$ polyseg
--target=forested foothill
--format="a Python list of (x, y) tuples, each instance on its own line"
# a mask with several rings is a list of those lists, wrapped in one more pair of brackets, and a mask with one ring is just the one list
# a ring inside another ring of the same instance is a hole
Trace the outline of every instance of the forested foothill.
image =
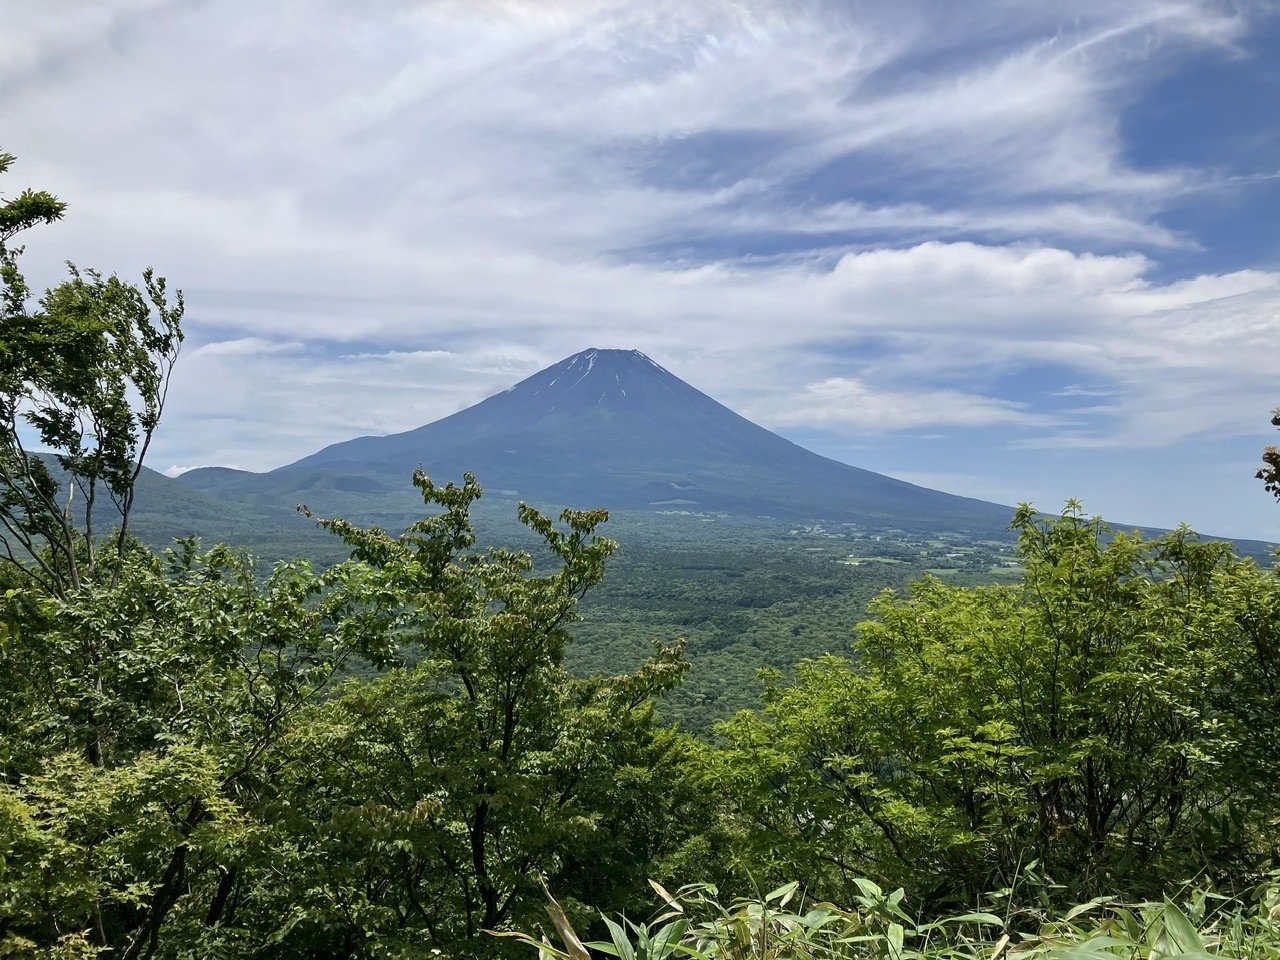
[[(36, 299), (19, 269), (21, 232), (63, 216), (57, 197), (30, 190), (0, 202), (4, 324), (0, 376), (0, 957), (639, 957), (1280, 957), (1280, 759), (1280, 582), (1275, 571), (1183, 530), (1154, 537), (1114, 532), (1072, 503), (1056, 518), (1021, 508), (1012, 519), (1018, 546), (795, 529), (775, 533), (792, 561), (772, 566), (744, 526), (738, 552), (701, 549), (692, 520), (686, 541), (626, 553), (605, 581), (618, 544), (600, 534), (605, 510), (516, 511), (525, 548), (480, 545), (472, 513), (483, 492), (475, 477), (413, 477), (423, 515), (400, 534), (336, 517), (314, 520), (344, 559), (319, 568), (302, 559), (262, 565), (240, 547), (181, 539), (157, 549), (134, 536), (135, 496), (182, 342), (183, 299), (148, 271), (140, 285), (83, 268)], [(653, 589), (653, 576), (681, 557), (688, 594)], [(716, 669), (759, 694), (717, 703)], [(678, 626), (703, 653), (695, 677)], [(1274, 451), (1258, 475), (1275, 491)]]

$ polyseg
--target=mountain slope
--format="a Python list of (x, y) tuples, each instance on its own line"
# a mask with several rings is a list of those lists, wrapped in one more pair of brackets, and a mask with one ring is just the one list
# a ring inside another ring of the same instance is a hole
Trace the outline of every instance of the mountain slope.
[(1003, 529), (1012, 511), (1005, 507), (930, 490), (816, 455), (743, 418), (635, 351), (591, 349), (570, 357), (469, 408), (417, 429), (385, 437), (362, 437), (330, 446), (287, 466), (262, 475), (223, 470), (194, 470), (182, 480), (210, 493), (263, 504), (305, 500), (318, 509), (369, 516), (389, 507), (411, 471), (419, 465), (437, 480), (455, 479), (468, 469), (476, 474), (487, 491), (545, 506), (566, 505), (640, 509), (680, 509), (906, 527), (994, 532)]
[[(300, 519), (292, 505), (271, 497), (247, 498), (226, 495), (144, 468), (139, 476), (132, 525), (136, 534), (153, 546), (159, 548), (170, 546), (174, 539), (196, 535), (204, 539), (206, 547), (221, 541), (247, 549), (260, 558), (273, 561), (304, 555), (337, 558), (346, 554), (331, 544), (332, 538)], [(109, 511), (102, 515), (109, 526), (117, 520)]]

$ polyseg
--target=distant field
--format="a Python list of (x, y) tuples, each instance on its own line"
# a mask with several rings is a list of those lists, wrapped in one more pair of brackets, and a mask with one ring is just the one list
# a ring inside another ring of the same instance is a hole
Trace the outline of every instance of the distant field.
[(902, 588), (928, 571), (957, 583), (985, 583), (1015, 579), (1021, 571), (997, 566), (1014, 558), (1013, 540), (972, 543), (940, 530), (927, 537), (841, 525), (793, 525), (688, 514), (665, 516), (657, 523), (652, 515), (619, 513), (610, 521), (608, 533), (622, 544), (606, 579), (583, 603), (584, 621), (574, 627), (576, 642), (569, 655), (570, 668), (584, 673), (615, 672), (635, 665), (649, 653), (651, 641), (686, 638), (692, 667), (682, 686), (662, 702), (663, 715), (694, 731), (709, 733), (714, 723), (759, 703), (762, 668), (789, 672), (800, 659), (849, 651), (857, 623), (866, 618), (866, 604), (885, 588)]

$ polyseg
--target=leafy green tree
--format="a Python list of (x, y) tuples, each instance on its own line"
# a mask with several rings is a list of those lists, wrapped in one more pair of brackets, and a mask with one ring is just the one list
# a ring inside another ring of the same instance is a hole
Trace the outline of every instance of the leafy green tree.
[[(0, 256), (8, 258), (21, 253), (21, 249), (9, 248), (10, 241), (21, 232), (39, 224), (50, 224), (60, 219), (65, 212), (66, 204), (48, 192), (25, 189), (18, 196), (6, 199), (0, 194)], [(0, 174), (7, 172), (16, 159), (12, 154), (0, 150)]]
[[(162, 413), (169, 376), (181, 345), (182, 294), (169, 304), (164, 280), (145, 270), (143, 290), (114, 276), (70, 268), (70, 278), (46, 292), (32, 311), (30, 289), (16, 262), (23, 248), (8, 245), (15, 235), (34, 225), (59, 220), (66, 206), (48, 193), (28, 191), (0, 203), (0, 307), (5, 333), (0, 350), (0, 556), (14, 575), (63, 598), (97, 575), (101, 509), (106, 506), (118, 527), (109, 547), (118, 560), (125, 552), (137, 478)], [(10, 168), (14, 157), (0, 152), (0, 174)], [(51, 459), (28, 448), (32, 442), (52, 454)]]
[(263, 581), (249, 560), (223, 547), (201, 554), (190, 542), (160, 559), (132, 540), (113, 582), (86, 586), (66, 598), (9, 590), (9, 627), (0, 649), (0, 884), (0, 954), (48, 951), (124, 957), (163, 956), (211, 937), (233, 916), (243, 874), (256, 863), (278, 859), (276, 834), (259, 801), (279, 773), (278, 745), (303, 707), (315, 700), (351, 656), (386, 657), (386, 636), (363, 631), (360, 568), (346, 564), (316, 576), (303, 564), (281, 564)]
[[(1280, 446), (1270, 445), (1263, 450), (1263, 464), (1256, 473), (1256, 477), (1264, 482), (1266, 490), (1280, 500)], [(1273, 411), (1271, 422), (1273, 426), (1280, 427), (1280, 407)]]
[[(199, 944), (233, 912), (241, 875), (256, 858), (272, 858), (272, 833), (256, 803), (273, 773), (272, 748), (352, 654), (384, 659), (387, 636), (362, 633), (363, 621), (349, 614), (364, 602), (353, 590), (361, 568), (345, 564), (318, 577), (302, 564), (282, 565), (263, 581), (249, 560), (223, 548), (200, 554), (193, 542), (158, 558), (128, 534), (136, 482), (162, 414), (168, 381), (181, 343), (182, 296), (170, 306), (163, 281), (146, 271), (143, 288), (72, 267), (70, 279), (47, 291), (34, 307), (12, 241), (23, 229), (60, 219), (65, 205), (47, 193), (29, 191), (0, 202), (0, 303), (5, 331), (0, 357), (0, 706), (0, 955), (141, 957)], [(102, 507), (114, 514), (117, 530), (103, 538)], [(0, 173), (8, 170), (14, 158), (1, 154)]]
[[(71, 278), (45, 293), (34, 312), (29, 308), (30, 290), (16, 262), (23, 249), (8, 245), (15, 235), (34, 225), (59, 220), (66, 206), (48, 193), (28, 191), (0, 203), (0, 307), (6, 336), (0, 344), (0, 560), (16, 590), (29, 590), (28, 601), (13, 601), (13, 609), (34, 609), (45, 596), (65, 601), (101, 585), (103, 577), (114, 586), (126, 568), (125, 558), (130, 549), (129, 521), (142, 464), (162, 414), (169, 376), (181, 345), (182, 295), (168, 305), (164, 281), (145, 271), (145, 293), (113, 276), (105, 280), (98, 272), (71, 270)], [(110, 697), (101, 666), (111, 655), (105, 635), (85, 632), (77, 660), (99, 699)], [(103, 765), (103, 738), (89, 729), (82, 745), (92, 763)], [(100, 543), (99, 512), (109, 502), (119, 526), (110, 538)], [(0, 153), (0, 173), (11, 167), (13, 156)], [(27, 448), (31, 441), (50, 453), (39, 453)], [(94, 713), (92, 726), (106, 720)]]
[(523, 910), (540, 908), (533, 873), (569, 879), (570, 891), (614, 902), (642, 892), (646, 869), (682, 828), (670, 818), (672, 779), (682, 756), (678, 738), (654, 728), (652, 698), (677, 683), (685, 667), (680, 646), (662, 647), (639, 670), (619, 676), (573, 679), (562, 665), (579, 599), (601, 578), (615, 543), (595, 534), (605, 511), (563, 511), (560, 524), (524, 505), (519, 518), (544, 541), (552, 565), (538, 568), (530, 554), (503, 548), (475, 551), (469, 508), (482, 492), (472, 476), (440, 487), (420, 472), (413, 479), (433, 513), (400, 537), (338, 521), (320, 521), (354, 547), (355, 558), (369, 565), (364, 615), (415, 653), (416, 663), (359, 686), (310, 713), (287, 743), (289, 777), (276, 782), (293, 809), (296, 858), (266, 911), (285, 918), (279, 949), (286, 955), (371, 956), (371, 944), (406, 957), (435, 947), (472, 956), (498, 946), (481, 931), (505, 926)]
[(1026, 506), (1016, 515), (1026, 579), (1018, 586), (964, 589), (927, 576), (905, 597), (886, 592), (870, 608), (876, 619), (860, 625), (853, 660), (830, 657), (804, 665), (794, 686), (772, 685), (764, 714), (743, 714), (722, 728), (730, 749), (711, 759), (707, 779), (733, 803), (746, 835), (744, 854), (759, 869), (781, 876), (802, 876), (819, 894), (846, 894), (852, 879), (869, 873), (892, 884), (908, 883), (928, 898), (961, 898), (1008, 883), (1032, 859), (1073, 892), (1140, 892), (1205, 869), (1237, 883), (1263, 868), (1275, 852), (1268, 823), (1276, 814), (1274, 742), (1280, 727), (1276, 665), (1280, 639), (1280, 579), (1233, 555), (1228, 544), (1198, 542), (1184, 529), (1151, 541), (1110, 531), (1072, 505), (1060, 519), (1041, 520)]

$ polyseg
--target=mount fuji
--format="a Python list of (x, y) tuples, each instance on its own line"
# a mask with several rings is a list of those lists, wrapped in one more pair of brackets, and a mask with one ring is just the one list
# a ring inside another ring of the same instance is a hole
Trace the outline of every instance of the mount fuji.
[(319, 512), (386, 521), (409, 510), (404, 497), (410, 472), (421, 466), (436, 481), (459, 480), (465, 470), (475, 473), (489, 496), (521, 499), (543, 508), (567, 506), (656, 511), (678, 510), (794, 520), (821, 520), (920, 530), (944, 529), (999, 536), (1012, 514), (1008, 507), (931, 490), (817, 455), (745, 419), (635, 350), (589, 349), (567, 358), (466, 409), (416, 429), (388, 436), (365, 436), (331, 445), (291, 464), (263, 474), (207, 467), (182, 474), (181, 482), (206, 493), (268, 508), (305, 501)]

